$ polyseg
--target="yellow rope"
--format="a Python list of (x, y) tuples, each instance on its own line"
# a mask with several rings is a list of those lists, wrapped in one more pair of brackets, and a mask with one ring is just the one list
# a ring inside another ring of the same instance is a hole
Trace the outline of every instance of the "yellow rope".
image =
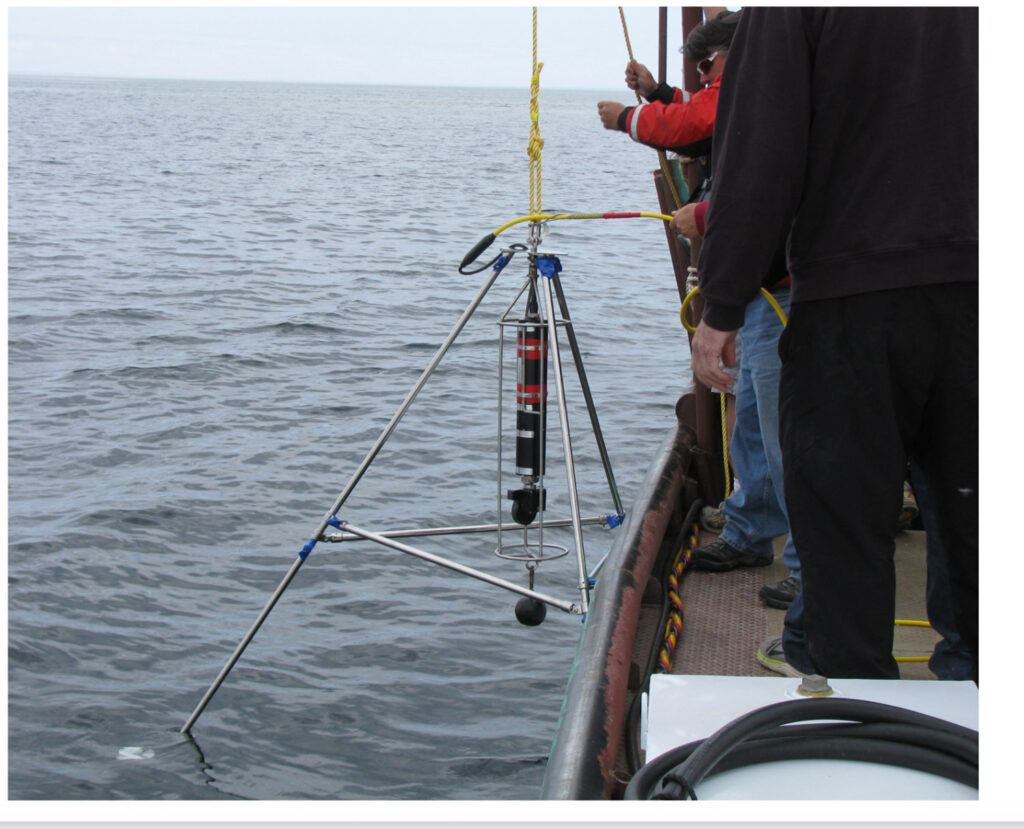
[[(618, 9), (622, 26), (625, 41), (628, 55), (630, 62), (634, 61), (634, 57), (631, 45), (623, 7), (619, 6)], [(638, 89), (633, 91), (635, 91), (637, 102), (640, 103), (642, 99)]]
[[(658, 150), (657, 153), (664, 179), (671, 193), (675, 205), (678, 210), (682, 205), (682, 201), (675, 185), (673, 177), (670, 171), (666, 155), (663, 150)], [(630, 62), (634, 61), (634, 57), (631, 45), (623, 7), (618, 7), (628, 55)], [(636, 98), (639, 104), (642, 100), (638, 89), (635, 90)]]
[(537, 63), (537, 7), (533, 7), (533, 67), (532, 71), (530, 112), (531, 122), (530, 137), (527, 152), (530, 162), (530, 213), (539, 213), (541, 209), (541, 153), (544, 143), (539, 130), (539, 108), (538, 104), (539, 86), (539, 78), (543, 63)]

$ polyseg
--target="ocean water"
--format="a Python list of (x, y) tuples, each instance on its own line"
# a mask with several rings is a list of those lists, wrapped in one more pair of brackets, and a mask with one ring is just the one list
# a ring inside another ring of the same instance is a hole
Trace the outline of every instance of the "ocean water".
[[(464, 254), (487, 232), (528, 213), (528, 90), (483, 90), (17, 77), (9, 78), (8, 397), (8, 787), (11, 800), (511, 800), (537, 797), (582, 623), (554, 608), (540, 627), (524, 628), (514, 620), (515, 594), (367, 542), (318, 545), (188, 737), (178, 731), (488, 274), (465, 276), (456, 271)], [(662, 224), (645, 219), (552, 222), (540, 249), (561, 256), (562, 281), (625, 508), (674, 418), (673, 406), (690, 373)], [(515, 427), (498, 421), (498, 319), (523, 286), (525, 255), (507, 267), (340, 514), (368, 529), (492, 523), (514, 478), (497, 481), (496, 439)], [(606, 92), (541, 91), (542, 201), (545, 211), (658, 211), (651, 181), (655, 153), (599, 126), (595, 103), (606, 96), (629, 102), (626, 89)], [(612, 504), (564, 342), (570, 426), (583, 515), (606, 514)], [(495, 539), (488, 534), (408, 542), (525, 586), (525, 566), (494, 556)], [(575, 601), (575, 562), (570, 555), (538, 566), (537, 589)], [(550, 515), (568, 515), (559, 440), (548, 447)], [(590, 566), (608, 550), (615, 532), (593, 527), (584, 536)], [(514, 365), (506, 362), (505, 421), (513, 409)], [(524, 223), (499, 236), (500, 245), (527, 241)], [(551, 542), (572, 545), (567, 533), (550, 530)]]

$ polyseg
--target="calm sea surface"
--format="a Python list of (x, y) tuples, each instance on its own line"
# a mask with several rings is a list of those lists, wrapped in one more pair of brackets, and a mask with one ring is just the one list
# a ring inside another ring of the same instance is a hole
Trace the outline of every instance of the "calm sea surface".
[[(512, 593), (369, 543), (319, 544), (187, 739), (177, 732), (488, 274), (460, 276), (457, 264), (482, 235), (528, 212), (528, 91), (142, 81), (12, 77), (9, 81), (9, 669), (9, 796), (13, 799), (524, 799), (538, 796), (581, 621), (554, 609), (537, 629), (517, 624)], [(644, 220), (554, 222), (540, 249), (561, 255), (562, 279), (626, 510), (668, 428), (689, 370), (678, 299), (660, 222)], [(495, 522), (500, 488), (516, 487), (507, 458), (503, 483), (496, 482), (498, 317), (517, 295), (526, 271), (524, 255), (509, 265), (340, 514), (367, 529)], [(654, 153), (600, 127), (594, 103), (605, 96), (630, 101), (624, 88), (609, 93), (542, 91), (543, 204), (546, 211), (659, 210), (651, 185)], [(613, 509), (574, 373), (567, 383), (582, 511), (601, 516)], [(495, 556), (493, 536), (460, 536), (409, 542), (524, 585), (525, 567)], [(538, 567), (537, 589), (575, 601), (575, 563), (568, 557)], [(568, 515), (558, 440), (549, 451), (550, 515)], [(597, 527), (585, 535), (590, 566), (608, 550), (614, 533)], [(495, 247), (527, 240), (525, 222), (502, 235)]]

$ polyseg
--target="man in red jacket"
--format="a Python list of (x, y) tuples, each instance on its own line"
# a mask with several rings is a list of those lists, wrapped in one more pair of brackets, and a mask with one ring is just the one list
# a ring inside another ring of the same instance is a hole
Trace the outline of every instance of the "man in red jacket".
[[(773, 538), (789, 533), (782, 496), (782, 468), (777, 431), (777, 393), (779, 365), (775, 350), (781, 326), (773, 313), (761, 314), (768, 306), (758, 303), (752, 316), (761, 316), (750, 326), (751, 348), (745, 359), (736, 393), (737, 419), (730, 446), (735, 469), (742, 486), (721, 506), (726, 520), (720, 537), (695, 549), (692, 567), (721, 573), (738, 567), (765, 566), (773, 561)], [(638, 142), (694, 156), (709, 156), (721, 77), (740, 14), (725, 11), (693, 30), (684, 48), (687, 58), (696, 63), (705, 87), (686, 102), (681, 90), (657, 83), (646, 68), (633, 61), (626, 68), (626, 83), (652, 102), (629, 108), (613, 102), (600, 102), (599, 113), (606, 128), (626, 130)], [(800, 564), (794, 545), (788, 540), (782, 555), (790, 574), (779, 583), (764, 586), (759, 595), (769, 605), (785, 608), (791, 604), (800, 589)], [(788, 287), (778, 285), (779, 301), (788, 308)], [(677, 216), (689, 209), (705, 210), (707, 204), (687, 205)], [(775, 285), (784, 274), (784, 266), (769, 285)]]
[(725, 11), (695, 29), (688, 38), (683, 50), (687, 58), (697, 64), (704, 87), (687, 100), (684, 91), (664, 83), (658, 84), (645, 66), (633, 60), (626, 67), (626, 83), (630, 88), (638, 91), (648, 102), (629, 107), (617, 102), (603, 101), (598, 103), (598, 113), (605, 128), (626, 132), (633, 140), (656, 148), (674, 151), (687, 156), (708, 155), (714, 125), (721, 75), (726, 63), (730, 44), (739, 19), (739, 13)]

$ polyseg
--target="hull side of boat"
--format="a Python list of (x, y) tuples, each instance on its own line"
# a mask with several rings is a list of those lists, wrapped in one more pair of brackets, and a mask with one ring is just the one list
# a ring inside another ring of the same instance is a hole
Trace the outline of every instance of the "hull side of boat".
[(687, 477), (694, 451), (694, 433), (678, 423), (661, 447), (639, 493), (624, 532), (612, 550), (597, 583), (568, 684), (556, 736), (548, 764), (542, 794), (545, 799), (600, 799), (614, 797), (621, 784), (616, 780), (615, 771), (627, 713), (633, 649), (644, 594), (671, 526), (684, 514), (696, 488)]

